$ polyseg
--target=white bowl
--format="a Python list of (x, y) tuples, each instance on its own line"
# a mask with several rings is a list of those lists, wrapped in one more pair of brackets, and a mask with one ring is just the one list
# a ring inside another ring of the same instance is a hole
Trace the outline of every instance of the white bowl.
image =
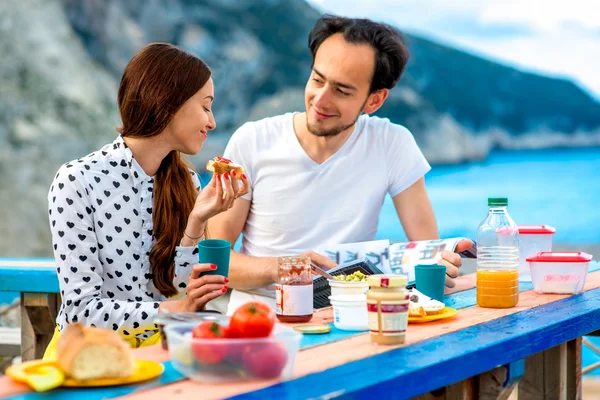
[(349, 295), (353, 295), (357, 294), (361, 295), (365, 295), (369, 288), (368, 281), (350, 281), (348, 282), (344, 281), (332, 280), (328, 280), (331, 290), (331, 296)]
[(353, 294), (351, 295), (344, 295), (330, 296), (329, 298), (333, 308), (334, 322), (334, 326), (340, 330), (353, 331), (365, 331), (369, 329), (366, 295), (360, 294)]

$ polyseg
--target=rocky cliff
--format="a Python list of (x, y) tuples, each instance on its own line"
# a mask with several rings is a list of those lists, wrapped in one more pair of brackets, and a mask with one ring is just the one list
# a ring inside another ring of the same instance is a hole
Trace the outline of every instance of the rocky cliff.
[[(119, 120), (116, 110), (116, 90), (123, 69), (133, 54), (148, 42), (165, 41), (177, 44), (201, 56), (213, 69), (216, 91), (215, 112), (219, 127), (207, 143), (205, 152), (194, 160), (200, 166), (206, 158), (220, 153), (233, 130), (246, 120), (303, 108), (303, 88), (310, 70), (310, 56), (306, 45), (308, 33), (319, 14), (302, 0), (193, 0), (5, 0), (0, 5), (0, 166), (0, 256), (46, 256), (51, 255), (46, 203), (47, 191), (58, 165), (94, 150), (115, 137)], [(410, 128), (431, 162), (460, 162), (484, 157), (494, 147), (508, 148), (600, 144), (600, 106), (573, 83), (525, 73), (409, 35), (407, 40), (412, 56), (405, 75), (378, 115), (387, 117)]]

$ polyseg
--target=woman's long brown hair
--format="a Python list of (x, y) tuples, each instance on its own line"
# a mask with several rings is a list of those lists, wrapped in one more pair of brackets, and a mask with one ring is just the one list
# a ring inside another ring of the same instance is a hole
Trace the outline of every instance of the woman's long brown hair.
[[(152, 43), (145, 47), (133, 57), (125, 69), (118, 92), (118, 105), (123, 126), (117, 129), (123, 137), (150, 137), (160, 134), (167, 126), (175, 114), (185, 102), (202, 88), (211, 77), (211, 70), (202, 60), (173, 45), (164, 43)], [(156, 288), (166, 297), (179, 293), (173, 284), (175, 271), (174, 260), (175, 250), (181, 239), (197, 195), (190, 173), (189, 166), (177, 151), (172, 151), (163, 160), (156, 174), (154, 184), (153, 230), (155, 239), (149, 258), (153, 282)]]

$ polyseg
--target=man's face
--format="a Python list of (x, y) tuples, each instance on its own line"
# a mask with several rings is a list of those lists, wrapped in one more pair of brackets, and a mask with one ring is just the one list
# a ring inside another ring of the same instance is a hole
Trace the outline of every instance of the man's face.
[(305, 102), (307, 117), (307, 129), (314, 135), (323, 137), (328, 136), (334, 136), (353, 126), (363, 110), (369, 96), (369, 91), (375, 66), (375, 51), (369, 44), (353, 44), (346, 42), (342, 34), (334, 34), (323, 42), (317, 51), (311, 75), (305, 89)]

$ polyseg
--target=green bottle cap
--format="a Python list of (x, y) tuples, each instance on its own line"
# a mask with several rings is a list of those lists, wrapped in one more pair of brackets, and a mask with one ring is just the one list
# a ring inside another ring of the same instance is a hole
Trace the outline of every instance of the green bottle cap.
[(508, 204), (508, 199), (506, 198), (488, 198), (488, 206), (507, 206)]

